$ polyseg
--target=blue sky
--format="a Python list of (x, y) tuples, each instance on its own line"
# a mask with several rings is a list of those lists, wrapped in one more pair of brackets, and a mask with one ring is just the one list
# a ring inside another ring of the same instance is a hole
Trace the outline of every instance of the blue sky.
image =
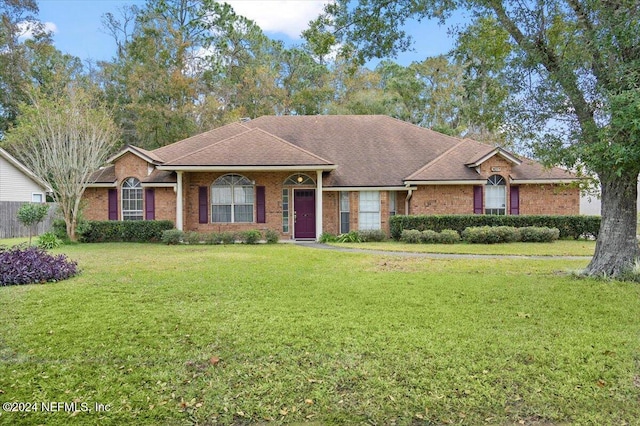
[[(108, 11), (119, 17), (118, 10), (126, 5), (136, 4), (140, 6), (145, 4), (145, 0), (38, 0), (40, 10), (39, 17), (41, 21), (46, 23), (53, 32), (54, 43), (59, 50), (84, 59), (109, 60), (113, 58), (115, 51), (115, 43), (102, 27), (101, 16)], [(316, 16), (321, 9), (324, 2), (320, 0), (237, 0), (229, 1), (237, 12), (257, 22), (269, 37), (282, 40), (288, 45), (300, 43), (298, 36), (307, 23)], [(415, 51), (402, 54), (395, 60), (403, 65), (442, 53), (446, 53), (453, 45), (453, 39), (447, 35), (447, 26), (441, 26), (434, 22), (411, 23), (407, 29), (414, 38)]]

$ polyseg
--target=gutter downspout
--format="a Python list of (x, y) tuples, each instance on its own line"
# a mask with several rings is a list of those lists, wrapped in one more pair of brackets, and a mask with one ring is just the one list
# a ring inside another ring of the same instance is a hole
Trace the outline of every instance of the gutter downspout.
[(405, 197), (405, 215), (410, 215), (410, 205), (409, 203), (412, 197), (413, 189), (409, 188), (408, 189), (407, 188), (408, 192), (406, 199)]

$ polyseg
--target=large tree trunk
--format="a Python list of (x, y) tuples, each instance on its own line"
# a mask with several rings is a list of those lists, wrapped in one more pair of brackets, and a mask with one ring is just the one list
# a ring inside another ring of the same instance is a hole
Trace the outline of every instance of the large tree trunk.
[(601, 189), (601, 216), (602, 220), (596, 245), (595, 253), (586, 271), (587, 275), (615, 277), (629, 270), (640, 255), (640, 251), (636, 235), (637, 229), (637, 197), (638, 173), (632, 173), (628, 176), (619, 177), (611, 173), (600, 173)]

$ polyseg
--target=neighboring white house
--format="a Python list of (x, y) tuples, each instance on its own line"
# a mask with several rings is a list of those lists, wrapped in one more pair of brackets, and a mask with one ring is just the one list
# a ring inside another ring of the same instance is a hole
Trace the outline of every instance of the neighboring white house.
[[(582, 194), (580, 200), (580, 214), (585, 215), (601, 215), (601, 202), (600, 195), (599, 191), (594, 191), (590, 194)], [(640, 212), (640, 197), (638, 203), (638, 212)], [(638, 192), (640, 195), (640, 182), (638, 188)]]
[(50, 187), (32, 172), (6, 151), (0, 148), (0, 202), (5, 201), (32, 202), (40, 203), (46, 201), (46, 193), (53, 191)]

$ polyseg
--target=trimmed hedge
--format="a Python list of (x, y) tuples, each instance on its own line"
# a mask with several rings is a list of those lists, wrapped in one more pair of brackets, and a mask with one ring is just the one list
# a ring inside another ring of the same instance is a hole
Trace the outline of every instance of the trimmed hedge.
[(431, 230), (417, 231), (419, 230), (403, 230), (400, 241), (413, 244), (421, 243), (430, 244), (454, 244), (460, 241), (460, 236), (456, 230), (443, 230), (442, 232), (438, 232)]
[(446, 229), (452, 229), (461, 234), (467, 227), (498, 226), (510, 226), (519, 228), (530, 227), (558, 228), (561, 239), (577, 239), (582, 237), (589, 238), (597, 238), (600, 226), (600, 216), (572, 215), (558, 215), (554, 216), (546, 215), (441, 215), (396, 215), (391, 217), (390, 222), (391, 235), (393, 239), (400, 240), (403, 230), (413, 229), (421, 231), (428, 230), (440, 232)]
[(173, 222), (166, 220), (161, 220), (157, 221), (89, 221), (83, 222), (82, 230), (79, 237), (80, 242), (90, 243), (109, 242), (157, 242), (162, 241), (163, 231), (173, 229)]
[(490, 244), (514, 242), (519, 240), (519, 233), (517, 228), (509, 226), (484, 226), (480, 227), (468, 227), (461, 234), (462, 238), (465, 242), (479, 244)]
[[(167, 245), (186, 244), (194, 245), (203, 243), (209, 245), (226, 244), (233, 244), (237, 242), (241, 242), (247, 244), (258, 244), (263, 237), (263, 232), (257, 229), (238, 232), (225, 232), (199, 233), (195, 231), (185, 232), (175, 229), (171, 229), (162, 231), (161, 241)], [(264, 239), (267, 244), (274, 244), (278, 242), (280, 237), (279, 233), (274, 230), (268, 229), (264, 231)]]

